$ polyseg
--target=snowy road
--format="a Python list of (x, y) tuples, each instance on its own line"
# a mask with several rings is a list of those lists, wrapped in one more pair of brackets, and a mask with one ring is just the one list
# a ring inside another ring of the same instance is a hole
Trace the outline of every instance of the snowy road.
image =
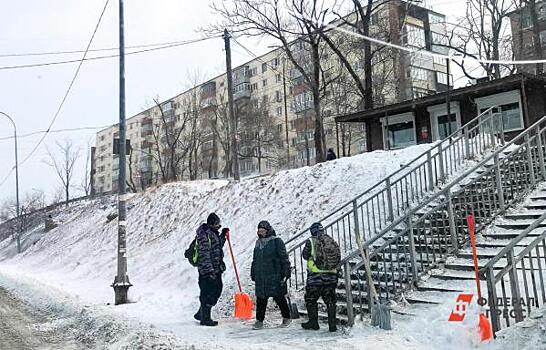
[(54, 332), (52, 328), (47, 326), (50, 321), (47, 317), (33, 313), (23, 304), (12, 296), (4, 289), (0, 288), (0, 350), (29, 350), (64, 349), (77, 349), (70, 342)]

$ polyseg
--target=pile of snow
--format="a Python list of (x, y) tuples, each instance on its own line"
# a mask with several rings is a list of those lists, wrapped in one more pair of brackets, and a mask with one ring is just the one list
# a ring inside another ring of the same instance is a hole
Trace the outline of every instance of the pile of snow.
[[(226, 247), (226, 262), (228, 269), (224, 276), (224, 291), (219, 304), (213, 311), (221, 320), (221, 325), (213, 330), (197, 326), (191, 317), (198, 307), (197, 270), (186, 262), (183, 253), (195, 234), (195, 230), (210, 212), (217, 212), (224, 226), (231, 228), (233, 245), (244, 289), (252, 295), (253, 289), (248, 272), (256, 235), (256, 225), (261, 220), (268, 220), (284, 241), (362, 192), (428, 149), (431, 145), (420, 145), (396, 151), (378, 151), (293, 170), (280, 172), (274, 175), (235, 182), (217, 180), (173, 183), (135, 195), (128, 201), (128, 275), (134, 285), (130, 290), (131, 304), (116, 307), (109, 305), (113, 300), (112, 283), (116, 272), (117, 220), (108, 221), (106, 216), (117, 211), (115, 197), (86, 201), (58, 211), (53, 217), (60, 225), (37, 240), (33, 231), (31, 245), (21, 254), (13, 254), (14, 243), (9, 240), (0, 243), (0, 285), (15, 291), (26, 290), (21, 296), (38, 306), (58, 294), (71, 300), (70, 314), (78, 315), (78, 305), (85, 305), (96, 313), (149, 324), (190, 341), (182, 344), (199, 344), (208, 349), (222, 346), (211, 347), (210, 341), (224, 344), (225, 348), (248, 348), (251, 341), (253, 348), (271, 349), (270, 342), (276, 342), (279, 348), (294, 349), (307, 340), (313, 349), (340, 346), (344, 348), (364, 348), (369, 342), (370, 348), (401, 349), (429, 349), (432, 342), (443, 344), (441, 339), (434, 339), (435, 331), (420, 333), (429, 318), (446, 319), (449, 311), (427, 312), (428, 318), (407, 324), (387, 333), (361, 325), (353, 328), (353, 334), (331, 335), (327, 331), (316, 333), (303, 332), (297, 325), (286, 330), (277, 330), (262, 337), (248, 331), (250, 323), (231, 320), (232, 298), (237, 285)], [(433, 348), (464, 348), (468, 338), (454, 336), (450, 345)], [(36, 299), (38, 294), (35, 290), (48, 290), (46, 299)], [(271, 320), (278, 315), (278, 311), (265, 316)]]

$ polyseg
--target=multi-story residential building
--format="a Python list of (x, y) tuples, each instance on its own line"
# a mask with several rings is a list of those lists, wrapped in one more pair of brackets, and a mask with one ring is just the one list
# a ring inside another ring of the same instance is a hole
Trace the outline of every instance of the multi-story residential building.
[[(529, 5), (517, 9), (509, 14), (512, 34), (512, 48), (514, 56), (516, 60), (528, 60), (543, 59), (546, 55), (546, 1), (536, 0), (534, 12), (538, 26), (534, 26), (532, 12)], [(527, 65), (518, 65), (517, 68), (519, 72), (535, 73), (537, 68), (537, 64), (529, 64)], [(544, 65), (541, 65), (542, 72), (544, 72)], [(538, 38), (538, 40), (535, 40), (535, 31)]]
[[(128, 184), (140, 189), (161, 182), (175, 170), (178, 179), (214, 178), (230, 176), (230, 162), (227, 103), (227, 76), (223, 74), (152, 107), (127, 120), (127, 136), (133, 148), (127, 163)], [(315, 123), (313, 94), (303, 81), (301, 72), (292, 65), (282, 49), (276, 49), (232, 69), (235, 113), (238, 119), (239, 165), (241, 176), (271, 173), (279, 169), (316, 164), (314, 139)], [(428, 9), (400, 1), (383, 4), (373, 15), (371, 21), (371, 35), (415, 48), (416, 54), (401, 53), (387, 48), (375, 54), (373, 64), (375, 105), (379, 106), (418, 97), (447, 89), (446, 62), (423, 55), (418, 51), (429, 50), (439, 53), (448, 53), (442, 45), (446, 40), (445, 17)], [(356, 111), (361, 103), (350, 91), (354, 82), (347, 78), (337, 56), (324, 43), (321, 60), (325, 78), (336, 77), (325, 89), (320, 101), (324, 126), (326, 148), (332, 148), (342, 155), (356, 154), (370, 149), (363, 124), (348, 126), (335, 124), (334, 116)], [(113, 141), (117, 134), (117, 125), (97, 132), (95, 159), (94, 187), (97, 193), (117, 191), (117, 155), (112, 155)], [(292, 52), (305, 63), (309, 56), (304, 42), (295, 40)], [(348, 54), (360, 75), (365, 73), (360, 65), (362, 52), (357, 50)], [(170, 157), (166, 144), (172, 144), (172, 139), (176, 139), (178, 156)], [(339, 34), (334, 39), (342, 46), (347, 45), (346, 34)]]

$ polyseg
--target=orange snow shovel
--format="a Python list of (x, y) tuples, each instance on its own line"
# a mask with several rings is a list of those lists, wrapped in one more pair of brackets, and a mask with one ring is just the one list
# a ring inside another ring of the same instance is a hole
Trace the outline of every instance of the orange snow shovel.
[[(478, 297), (478, 301), (482, 300), (481, 292), (481, 288), (479, 276), (479, 269), (477, 255), (475, 233), (475, 228), (473, 215), (469, 214), (467, 218), (468, 226), (470, 235), (474, 266), (475, 276), (477, 287)], [(482, 342), (490, 340), (493, 338), (492, 326), (490, 321), (482, 311), (480, 311), (479, 318), (478, 329)], [(480, 304), (480, 302), (477, 303)]]
[(227, 239), (234, 269), (239, 289), (239, 293), (235, 293), (235, 312), (234, 317), (241, 319), (247, 319), (247, 320), (252, 318), (252, 311), (254, 306), (249, 294), (243, 293), (238, 272), (237, 269), (235, 259), (232, 248), (229, 230), (226, 235), (226, 239)]

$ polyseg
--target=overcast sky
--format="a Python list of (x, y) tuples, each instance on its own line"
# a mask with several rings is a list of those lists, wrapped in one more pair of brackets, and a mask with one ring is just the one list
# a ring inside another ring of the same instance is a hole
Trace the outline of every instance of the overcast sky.
[[(106, 0), (28, 0), (24, 1), (4, 1), (0, 15), (0, 54), (81, 50), (85, 48)], [(153, 97), (167, 99), (185, 90), (189, 85), (188, 77), (198, 72), (202, 77), (212, 77), (226, 70), (222, 39), (215, 39), (194, 44), (126, 57), (126, 70), (127, 118), (148, 107)], [(54, 115), (77, 67), (77, 63), (61, 65), (0, 71), (0, 110), (10, 115), (16, 121), (19, 137), (19, 162), (29, 154), (41, 135), (21, 137), (25, 134), (46, 130)], [(201, 37), (197, 30), (217, 20), (209, 8), (210, 0), (125, 0), (125, 24), (126, 46), (186, 40)], [(118, 58), (85, 62), (66, 102), (51, 130), (109, 125), (118, 121)], [(59, 189), (60, 183), (53, 170), (43, 162), (47, 157), (46, 146), (54, 151), (56, 142), (71, 138), (81, 149), (81, 155), (74, 178), (75, 185), (79, 185), (83, 176), (88, 141), (94, 145), (95, 130), (73, 132), (50, 133), (40, 147), (29, 160), (19, 167), (21, 196), (35, 190), (44, 190), (49, 197)], [(91, 48), (105, 48), (116, 47), (118, 42), (118, 0), (110, 1)], [(12, 126), (6, 118), (0, 115), (0, 183), (14, 166), (13, 139), (1, 140), (13, 134)], [(20, 57), (0, 57), (0, 67), (75, 59), (81, 58), (81, 54)], [(462, 8), (454, 1), (431, 1), (436, 11), (453, 15)], [(0, 201), (15, 197), (15, 173), (0, 188)], [(233, 54), (234, 66), (250, 60), (250, 56), (235, 46)], [(264, 43), (242, 41), (258, 54), (266, 52), (268, 47)], [(89, 53), (89, 55), (104, 55), (112, 52)]]

